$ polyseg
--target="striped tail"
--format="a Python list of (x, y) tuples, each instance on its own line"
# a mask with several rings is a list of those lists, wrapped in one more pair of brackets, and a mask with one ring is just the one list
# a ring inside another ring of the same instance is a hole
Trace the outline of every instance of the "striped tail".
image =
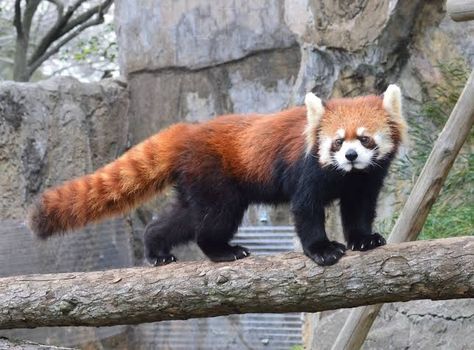
[(165, 186), (172, 182), (172, 172), (184, 144), (183, 140), (190, 126), (183, 124), (177, 124), (149, 138), (131, 149), (116, 160), (93, 173), (67, 182), (59, 186), (46, 190), (29, 209), (27, 223), (30, 229), (39, 237), (44, 239), (55, 234), (64, 232), (82, 227), (88, 223), (125, 213), (163, 190)]

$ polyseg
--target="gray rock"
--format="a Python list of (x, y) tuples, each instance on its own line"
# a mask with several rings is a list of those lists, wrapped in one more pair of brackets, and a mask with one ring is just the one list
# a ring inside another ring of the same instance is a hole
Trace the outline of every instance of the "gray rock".
[(284, 1), (263, 0), (243, 1), (234, 0), (219, 2), (200, 0), (183, 1), (167, 0), (158, 2), (151, 0), (142, 1), (138, 7), (134, 1), (117, 1), (116, 6), (116, 15), (119, 19), (117, 31), (120, 45), (127, 50), (120, 50), (120, 60), (122, 72), (129, 74), (136, 72), (177, 67), (185, 67), (191, 69), (197, 69), (237, 60), (256, 52), (293, 46), (296, 39), (292, 32), (284, 25)]
[[(0, 276), (39, 273), (96, 270), (132, 266), (135, 262), (130, 227), (122, 220), (106, 222), (100, 225), (93, 225), (73, 234), (40, 242), (30, 234), (23, 223), (26, 207), (36, 195), (46, 188), (91, 171), (114, 159), (126, 149), (128, 142), (128, 93), (124, 82), (106, 80), (96, 83), (83, 83), (71, 78), (56, 78), (36, 83), (2, 82), (0, 86)], [(74, 329), (68, 328), (40, 328), (33, 330), (19, 330), (1, 331), (0, 336), (7, 336), (11, 339), (28, 339), (40, 342), (74, 346), (90, 340), (121, 336), (126, 327), (111, 327), (98, 330), (83, 327)]]
[(128, 94), (124, 84), (113, 81), (103, 81), (98, 84), (85, 84), (71, 78), (57, 78), (41, 82), (21, 84), (10, 82), (0, 84), (0, 174), (0, 218), (5, 219), (23, 219), (26, 205), (30, 203), (34, 196), (47, 187), (88, 172), (117, 157), (125, 148), (127, 140), (128, 122)]
[[(439, 349), (472, 349), (472, 328), (474, 324), (474, 301), (467, 299), (465, 300), (433, 301), (415, 301), (402, 303), (386, 304), (382, 309), (367, 337), (362, 349), (366, 350), (387, 349), (420, 349), (424, 350)], [(311, 349), (330, 350), (335, 338), (342, 327), (350, 310), (339, 310), (337, 311), (320, 313), (312, 316), (308, 321), (312, 325), (311, 330), (312, 334), (307, 335), (307, 345), (311, 344)]]

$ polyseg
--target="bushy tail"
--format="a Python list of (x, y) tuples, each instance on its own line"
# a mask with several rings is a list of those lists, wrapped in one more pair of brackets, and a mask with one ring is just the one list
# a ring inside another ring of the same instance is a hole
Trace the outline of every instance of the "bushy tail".
[(126, 212), (158, 193), (171, 182), (171, 175), (183, 144), (182, 140), (187, 130), (187, 125), (178, 124), (149, 138), (131, 149), (115, 161), (99, 169), (93, 173), (67, 182), (44, 192), (29, 209), (27, 220), (29, 228), (42, 239), (55, 234), (82, 227), (89, 223)]

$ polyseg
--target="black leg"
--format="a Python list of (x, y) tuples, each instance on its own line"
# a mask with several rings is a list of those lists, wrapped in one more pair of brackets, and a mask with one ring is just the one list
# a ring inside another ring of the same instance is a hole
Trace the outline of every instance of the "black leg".
[(167, 211), (161, 215), (159, 219), (153, 221), (147, 225), (144, 236), (145, 248), (145, 255), (148, 261), (156, 266), (163, 265), (176, 261), (176, 259), (170, 252), (171, 248), (177, 245), (193, 240), (195, 236), (195, 228), (192, 221), (193, 217), (188, 207), (182, 203), (178, 201)]
[(233, 237), (237, 230), (241, 222), (245, 209), (238, 205), (233, 205), (229, 202), (225, 203), (206, 203), (199, 206), (200, 215), (200, 219), (196, 220), (198, 222), (197, 239), (197, 243), (204, 253), (208, 256), (210, 260), (217, 262), (224, 261), (231, 261), (244, 258), (250, 255), (249, 251), (244, 247), (236, 245), (230, 245), (229, 242)]
[(311, 206), (304, 206), (294, 207), (293, 210), (295, 221), (295, 225), (297, 233), (301, 241), (304, 253), (316, 262), (318, 265), (325, 266), (333, 265), (344, 255), (346, 248), (343, 244), (335, 241), (329, 241), (325, 231), (325, 222), (324, 207), (313, 202)]
[(245, 248), (237, 245), (233, 246), (229, 244), (242, 220), (243, 215), (248, 204), (242, 197), (238, 189), (235, 185), (220, 178), (214, 184), (208, 185), (196, 184), (189, 189), (189, 199), (192, 209), (196, 226), (196, 241), (198, 245), (211, 261), (231, 261), (244, 258), (249, 255), (249, 251)]
[(369, 250), (385, 244), (385, 240), (380, 234), (372, 232), (372, 226), (376, 213), (377, 198), (381, 187), (382, 182), (372, 181), (353, 181), (350, 188), (346, 188), (341, 197), (340, 206), (344, 234), (350, 249), (362, 251)]

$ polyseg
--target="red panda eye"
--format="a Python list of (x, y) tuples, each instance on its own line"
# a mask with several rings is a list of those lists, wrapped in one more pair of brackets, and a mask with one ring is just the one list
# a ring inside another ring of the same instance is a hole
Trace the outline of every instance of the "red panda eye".
[(337, 146), (341, 146), (342, 145), (344, 140), (342, 139), (336, 139), (335, 141), (335, 145)]
[(370, 140), (370, 138), (365, 136), (361, 136), (363, 137), (359, 137), (361, 138), (359, 139), (362, 144), (368, 144)]

